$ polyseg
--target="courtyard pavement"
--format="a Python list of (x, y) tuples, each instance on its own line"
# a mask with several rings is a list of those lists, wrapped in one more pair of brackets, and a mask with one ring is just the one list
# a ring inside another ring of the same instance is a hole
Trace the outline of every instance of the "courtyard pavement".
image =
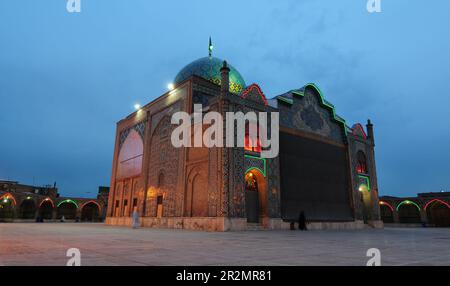
[(255, 231), (219, 233), (165, 229), (133, 229), (125, 227), (106, 226), (102, 224), (48, 223), (0, 223), (0, 265), (67, 265), (66, 251), (70, 248), (78, 248), (81, 253), (81, 265), (267, 265), (347, 265), (364, 266), (369, 259), (366, 255), (368, 248), (378, 248), (381, 253), (381, 265), (450, 265), (450, 228), (386, 228), (382, 230), (371, 229), (348, 231)]

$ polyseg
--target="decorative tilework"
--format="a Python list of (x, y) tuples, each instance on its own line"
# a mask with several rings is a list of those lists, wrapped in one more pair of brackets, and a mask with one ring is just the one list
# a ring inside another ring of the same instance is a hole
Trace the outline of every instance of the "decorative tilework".
[[(186, 66), (179, 72), (175, 78), (175, 83), (177, 84), (182, 82), (188, 78), (193, 75), (199, 76), (212, 82), (218, 85), (221, 85), (221, 74), (220, 70), (223, 65), (223, 60), (213, 57), (205, 57), (194, 61)], [(240, 74), (235, 68), (228, 64), (230, 70), (229, 74), (229, 78), (230, 92), (236, 94), (242, 92), (246, 86), (243, 78)]]
[(120, 133), (120, 139), (119, 146), (122, 146), (129, 134), (132, 130), (136, 131), (140, 136), (143, 141), (144, 141), (145, 129), (145, 121), (141, 121), (133, 126), (128, 128), (124, 130)]
[(249, 155), (245, 155), (244, 168), (245, 171), (244, 174), (248, 172), (249, 170), (253, 169), (257, 169), (262, 173), (265, 178), (267, 173), (266, 166), (266, 159), (253, 156)]
[(370, 191), (370, 178), (367, 176), (362, 175), (358, 175), (358, 178), (359, 182), (358, 180), (359, 184), (358, 182), (359, 185), (363, 184), (367, 186), (368, 191)]

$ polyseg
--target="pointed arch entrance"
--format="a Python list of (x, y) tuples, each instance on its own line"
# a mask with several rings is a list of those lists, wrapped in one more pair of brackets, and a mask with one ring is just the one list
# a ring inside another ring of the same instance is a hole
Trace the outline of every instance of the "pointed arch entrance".
[(97, 202), (93, 201), (89, 201), (85, 203), (84, 203), (81, 208), (81, 220), (84, 221), (91, 221), (89, 222), (99, 221), (100, 211), (100, 206)]
[(264, 217), (268, 217), (268, 207), (267, 188), (267, 184), (265, 178), (261, 172), (257, 168), (253, 168), (246, 172), (244, 181), (245, 187), (245, 200), (247, 218), (247, 222), (252, 223), (260, 223)]
[(399, 217), (400, 223), (421, 223), (420, 208), (417, 204), (412, 201), (408, 200), (406, 200), (402, 202), (397, 206), (397, 210)]
[(0, 196), (0, 221), (11, 221), (14, 219), (16, 207), (16, 201), (13, 195), (9, 193), (7, 193)]
[(427, 216), (428, 222), (432, 225), (438, 227), (449, 227), (450, 225), (450, 205), (443, 201), (438, 199), (434, 199), (426, 204), (425, 208)]
[(39, 214), (39, 218), (44, 219), (52, 219), (53, 217), (53, 211), (55, 206), (53, 202), (50, 198), (46, 198), (40, 203), (38, 212)]
[(370, 193), (369, 188), (366, 184), (360, 184), (359, 188), (358, 186), (358, 190), (360, 193), (360, 198), (362, 206), (362, 211), (363, 219), (364, 223), (368, 223), (369, 220), (371, 220), (371, 210), (372, 202)]
[(393, 223), (394, 221), (394, 210), (392, 206), (386, 202), (382, 201), (379, 202), (380, 208), (380, 214), (381, 218), (384, 223)]
[(61, 201), (57, 206), (57, 218), (60, 219), (63, 217), (70, 220), (76, 219), (78, 206), (75, 201), (68, 199), (67, 200)]
[(208, 181), (204, 169), (205, 167), (198, 166), (198, 167), (193, 168), (189, 175), (187, 185), (187, 189), (185, 207), (185, 215), (195, 217), (204, 217), (208, 216)]
[(36, 214), (36, 206), (34, 200), (30, 197), (28, 197), (24, 200), (23, 200), (20, 206), (20, 212), (19, 217), (22, 219), (34, 219)]

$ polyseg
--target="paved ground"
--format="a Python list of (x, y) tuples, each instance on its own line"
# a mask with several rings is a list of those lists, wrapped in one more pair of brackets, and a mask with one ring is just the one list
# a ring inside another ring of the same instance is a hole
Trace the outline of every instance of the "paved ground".
[(0, 227), (0, 265), (65, 265), (68, 258), (65, 255), (68, 248), (79, 248), (81, 252), (81, 265), (88, 265), (365, 265), (368, 259), (365, 252), (370, 248), (380, 248), (382, 265), (450, 265), (450, 228), (446, 229), (419, 228), (415, 229), (387, 228), (383, 230), (341, 231), (259, 231), (214, 233), (179, 230), (145, 229), (135, 230), (128, 228), (106, 226), (101, 224), (63, 224), (59, 223), (29, 224), (22, 223), (10, 224), (2, 223)]

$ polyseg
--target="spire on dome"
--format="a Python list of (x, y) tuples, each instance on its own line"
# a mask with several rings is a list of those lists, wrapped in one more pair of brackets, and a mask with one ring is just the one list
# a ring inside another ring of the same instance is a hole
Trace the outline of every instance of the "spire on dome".
[(212, 53), (213, 47), (211, 37), (209, 37), (209, 44), (208, 48), (209, 52), (209, 58), (212, 58)]

